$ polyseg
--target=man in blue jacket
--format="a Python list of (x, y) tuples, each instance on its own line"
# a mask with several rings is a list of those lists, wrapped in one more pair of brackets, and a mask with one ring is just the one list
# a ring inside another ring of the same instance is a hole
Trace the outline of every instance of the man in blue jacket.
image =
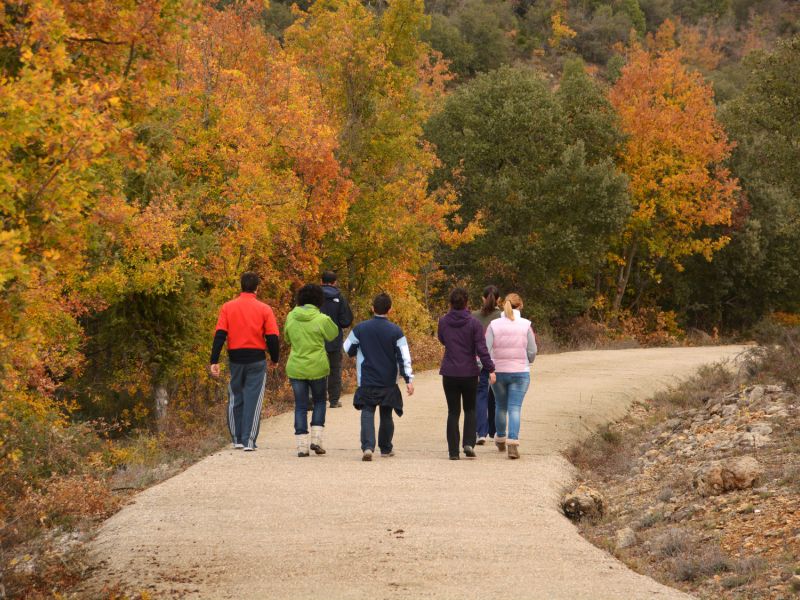
[(358, 324), (353, 328), (344, 344), (344, 350), (352, 357), (357, 357), (357, 372), (358, 386), (353, 401), (355, 408), (361, 410), (361, 444), (363, 461), (371, 461), (375, 446), (375, 410), (379, 407), (380, 419), (378, 442), (382, 457), (394, 456), (392, 440), (394, 431), (392, 410), (402, 417), (403, 409), (402, 395), (397, 383), (398, 374), (404, 379), (409, 396), (414, 394), (412, 365), (408, 343), (400, 327), (387, 319), (391, 308), (391, 297), (382, 292), (373, 301), (373, 318)]
[(346, 300), (336, 285), (337, 279), (336, 273), (332, 271), (325, 271), (322, 275), (322, 286), (325, 298), (321, 311), (330, 317), (339, 329), (339, 335), (332, 341), (326, 343), (326, 349), (330, 366), (330, 373), (327, 379), (327, 391), (328, 401), (331, 408), (340, 407), (342, 358), (342, 350), (343, 330), (352, 324), (353, 316), (350, 308)]

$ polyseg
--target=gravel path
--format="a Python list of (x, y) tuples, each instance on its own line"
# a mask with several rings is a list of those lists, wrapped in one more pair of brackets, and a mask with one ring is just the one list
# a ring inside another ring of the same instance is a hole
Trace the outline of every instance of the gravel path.
[(91, 548), (100, 565), (91, 587), (122, 580), (131, 590), (148, 590), (153, 597), (265, 599), (371, 599), (476, 598), (585, 599), (688, 598), (629, 570), (611, 556), (587, 543), (556, 508), (561, 491), (573, 478), (571, 466), (557, 453), (599, 424), (623, 415), (629, 403), (692, 373), (700, 365), (737, 355), (742, 347), (715, 347), (579, 352), (540, 356), (533, 367), (531, 389), (523, 406), (520, 461), (509, 461), (492, 446), (479, 447), (477, 460), (448, 461), (445, 437), (446, 407), (439, 376), (429, 371), (416, 378), (417, 393), (406, 402), (406, 414), (396, 421), (396, 457), (360, 462), (358, 413), (345, 397), (343, 409), (329, 410), (326, 431), (327, 456), (295, 457), (291, 413), (263, 421), (257, 453), (222, 450), (173, 478), (139, 494), (132, 503), (105, 523)]

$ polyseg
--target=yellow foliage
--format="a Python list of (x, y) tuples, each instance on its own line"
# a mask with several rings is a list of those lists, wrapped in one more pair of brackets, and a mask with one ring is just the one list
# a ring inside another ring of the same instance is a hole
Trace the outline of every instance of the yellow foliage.
[(560, 48), (564, 41), (574, 38), (577, 34), (564, 20), (561, 11), (555, 11), (551, 16), (551, 21), (552, 35), (548, 41), (551, 46), (555, 48)]
[(800, 327), (800, 313), (774, 312), (771, 317), (779, 323), (788, 327)]

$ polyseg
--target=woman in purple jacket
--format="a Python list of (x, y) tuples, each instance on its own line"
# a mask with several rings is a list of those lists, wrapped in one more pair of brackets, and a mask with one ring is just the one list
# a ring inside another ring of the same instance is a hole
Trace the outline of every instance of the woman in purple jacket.
[(464, 411), (463, 442), (464, 455), (471, 458), (475, 458), (476, 426), (476, 394), (480, 369), (475, 359), (478, 356), (484, 369), (488, 370), (491, 384), (495, 383), (494, 364), (487, 349), (483, 328), (480, 322), (467, 310), (468, 294), (463, 288), (455, 288), (450, 295), (451, 310), (438, 321), (438, 339), (446, 348), (440, 372), (443, 378), (443, 386), (448, 406), (447, 437), (450, 460), (459, 460), (459, 423), (462, 406)]

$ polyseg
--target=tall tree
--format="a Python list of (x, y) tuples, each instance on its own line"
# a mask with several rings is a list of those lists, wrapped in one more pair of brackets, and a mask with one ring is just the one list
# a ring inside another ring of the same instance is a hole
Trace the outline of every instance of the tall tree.
[(674, 26), (667, 20), (646, 48), (634, 42), (621, 76), (611, 91), (610, 99), (618, 113), (627, 141), (619, 152), (618, 164), (629, 177), (633, 213), (617, 248), (616, 260), (618, 265), (612, 310), (615, 314), (622, 305), (634, 266), (642, 270), (651, 280), (659, 278), (659, 268), (665, 261), (680, 270), (684, 257), (700, 253), (708, 260), (730, 240), (714, 230), (715, 226), (729, 225), (736, 202), (737, 183), (724, 165), (732, 147), (717, 119), (712, 90), (699, 73), (687, 70), (681, 62), (681, 51), (674, 45)]
[(746, 59), (747, 79), (739, 97), (722, 107), (720, 118), (736, 144), (730, 160), (731, 167), (740, 179), (746, 202), (738, 217), (738, 226), (731, 234), (732, 240), (711, 265), (695, 264), (688, 271), (682, 297), (675, 298), (676, 308), (691, 312), (701, 325), (721, 325), (730, 329), (747, 327), (771, 311), (800, 312), (800, 192), (800, 128), (796, 117), (800, 112), (800, 36), (796, 36), (778, 43), (774, 51), (758, 51)]
[(582, 313), (593, 295), (592, 274), (602, 265), (610, 236), (621, 229), (627, 214), (626, 181), (612, 164), (614, 115), (576, 63), (562, 81), (565, 93), (554, 94), (539, 75), (529, 69), (505, 67), (479, 77), (456, 90), (447, 100), (443, 111), (432, 118), (426, 127), (428, 139), (435, 144), (442, 163), (432, 183), (448, 182), (457, 189), (462, 206), (459, 215), (465, 222), (482, 215), (485, 233), (449, 256), (450, 271), (456, 278), (471, 277), (477, 286), (493, 281), (505, 289), (517, 289), (530, 296), (529, 306), (541, 316)]
[[(192, 25), (186, 40), (174, 40), (175, 78), (161, 89), (161, 99), (151, 115), (140, 121), (141, 139), (149, 154), (146, 164), (130, 177), (127, 202), (141, 212), (133, 222), (133, 230), (147, 232), (143, 238), (122, 230), (111, 248), (122, 268), (131, 275), (105, 311), (94, 314), (87, 324), (92, 367), (82, 386), (86, 394), (103, 390), (113, 401), (104, 413), (142, 400), (154, 386), (169, 386), (189, 367), (199, 368), (213, 323), (214, 307), (235, 294), (242, 270), (255, 270), (262, 276), (261, 295), (276, 305), (279, 314), (290, 304), (293, 291), (301, 282), (318, 277), (323, 236), (343, 223), (353, 190), (335, 157), (337, 134), (314, 81), (278, 43), (264, 33), (259, 22), (261, 4), (243, 1), (220, 10), (207, 5)], [(159, 277), (170, 285), (157, 285)], [(157, 249), (162, 254), (150, 259)]]
[(327, 237), (325, 259), (328, 265), (339, 270), (342, 282), (356, 293), (356, 308), (375, 290), (382, 288), (400, 295), (407, 301), (399, 304), (403, 319), (425, 320), (415, 289), (415, 276), (440, 240), (455, 241), (455, 237), (444, 225), (444, 217), (456, 208), (447, 190), (428, 192), (427, 179), (437, 161), (432, 149), (422, 142), (422, 124), (432, 111), (446, 79), (441, 66), (433, 66), (429, 47), (419, 40), (428, 23), (421, 0), (402, 0), (393, 3), (380, 16), (372, 13), (356, 0), (319, 0), (286, 33), (288, 53), (313, 73), (333, 122), (340, 131), (337, 156), (357, 188), (344, 225), (337, 228)]

